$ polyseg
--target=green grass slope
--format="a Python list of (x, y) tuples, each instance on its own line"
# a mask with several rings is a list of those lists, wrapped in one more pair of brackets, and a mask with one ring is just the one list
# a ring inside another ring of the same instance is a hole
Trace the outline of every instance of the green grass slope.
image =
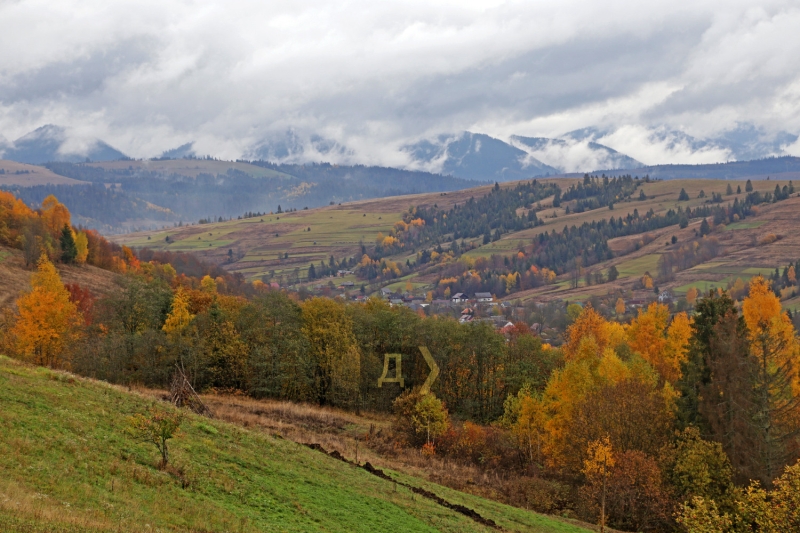
[[(128, 416), (145, 411), (152, 401), (116, 387), (41, 368), (31, 368), (0, 355), (0, 531), (47, 532), (190, 531), (194, 532), (315, 531), (338, 532), (395, 531), (447, 532), (494, 531), (466, 517), (356, 467), (287, 440), (192, 415), (183, 423), (182, 434), (171, 442), (172, 469), (168, 472), (156, 469), (156, 450), (152, 445), (134, 440), (127, 434)], [(405, 477), (401, 480), (470, 507), (499, 524), (505, 531), (576, 532), (585, 530), (568, 523), (463, 494), (414, 478)]]

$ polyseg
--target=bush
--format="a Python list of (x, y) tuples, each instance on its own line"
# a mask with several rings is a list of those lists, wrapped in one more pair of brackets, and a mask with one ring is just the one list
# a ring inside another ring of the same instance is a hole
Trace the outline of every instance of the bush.
[(395, 423), (395, 428), (398, 432), (406, 437), (409, 442), (415, 445), (430, 444), (447, 431), (449, 427), (448, 413), (443, 403), (433, 393), (421, 394), (418, 387), (403, 393), (395, 400), (393, 405), (396, 416)]
[(571, 491), (569, 486), (558, 482), (536, 477), (523, 476), (510, 479), (505, 488), (507, 500), (510, 504), (540, 513), (553, 514), (560, 512), (568, 508), (571, 497)]
[(762, 238), (759, 243), (762, 245), (766, 245), (771, 244), (777, 241), (778, 239), (776, 235), (771, 233), (763, 237)]
[(182, 412), (175, 410), (165, 410), (154, 405), (150, 409), (147, 415), (138, 414), (130, 418), (130, 424), (133, 435), (137, 438), (155, 445), (161, 454), (160, 468), (166, 468), (169, 461), (168, 441), (177, 435), (184, 416)]

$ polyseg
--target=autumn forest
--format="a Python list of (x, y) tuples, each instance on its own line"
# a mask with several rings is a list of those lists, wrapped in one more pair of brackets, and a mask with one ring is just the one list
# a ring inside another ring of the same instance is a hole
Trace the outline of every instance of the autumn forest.
[[(633, 314), (571, 305), (560, 346), (548, 344), (522, 321), (500, 331), (487, 322), (464, 324), (450, 318), (431, 316), (372, 297), (358, 303), (337, 298), (307, 297), (234, 275), (183, 254), (143, 253), (111, 243), (95, 231), (72, 226), (69, 210), (51, 195), (34, 211), (10, 193), (0, 193), (0, 245), (20, 251), (31, 272), (30, 285), (0, 317), (0, 351), (30, 364), (65, 370), (112, 383), (168, 390), (178, 370), (198, 392), (287, 400), (355, 412), (374, 411), (393, 417), (392, 431), (370, 441), (376, 448), (416, 450), (423, 455), (474, 467), (498, 477), (492, 498), (523, 508), (600, 523), (625, 531), (788, 531), (797, 525), (796, 489), (800, 481), (800, 344), (791, 320), (775, 293), (775, 284), (796, 285), (794, 265), (781, 280), (756, 276), (736, 293), (717, 290), (692, 295), (684, 312), (654, 301)], [(469, 203), (448, 217), (421, 211), (415, 239), (424, 241), (432, 230), (449, 223), (466, 235), (490, 234), (487, 226), (464, 226), (486, 202), (500, 202), (501, 194), (496, 190), (484, 200)], [(115, 290), (99, 295), (78, 284), (63, 284), (59, 272), (60, 265), (85, 265), (115, 274)], [(386, 354), (400, 354), (404, 387), (391, 383), (378, 386)], [(430, 391), (420, 388), (431, 372), (418, 347), (427, 347), (441, 370)], [(509, 194), (528, 193), (532, 202), (554, 191), (533, 184), (528, 191), (511, 189)], [(528, 258), (530, 266), (562, 268), (549, 256)], [(570, 198), (598, 197), (579, 186), (565, 193)], [(606, 233), (622, 230), (612, 223), (585, 230)], [(538, 223), (509, 215), (501, 225)], [(634, 182), (620, 180), (615, 186), (633, 192)], [(565, 246), (584, 235), (575, 235), (565, 235)], [(416, 219), (409, 218), (404, 234), (409, 235)]]

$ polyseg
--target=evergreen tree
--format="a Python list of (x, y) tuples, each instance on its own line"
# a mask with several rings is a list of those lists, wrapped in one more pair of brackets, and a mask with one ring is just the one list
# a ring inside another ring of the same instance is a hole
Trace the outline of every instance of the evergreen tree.
[(733, 311), (728, 311), (713, 328), (709, 343), (708, 359), (709, 383), (701, 387), (700, 412), (708, 424), (709, 437), (715, 441), (720, 443), (733, 465), (740, 481), (745, 482), (758, 476), (758, 462), (755, 458), (758, 440), (756, 429), (752, 423), (753, 405), (752, 388), (753, 362), (749, 355), (745, 324), (741, 317)]
[(746, 183), (745, 191), (749, 193), (753, 191), (753, 187), (752, 183), (750, 179), (748, 179)]
[(711, 229), (707, 219), (704, 218), (701, 224), (700, 229), (700, 235), (703, 236), (708, 235), (711, 231)]
[(60, 239), (60, 245), (62, 253), (61, 259), (65, 263), (74, 263), (78, 255), (78, 251), (72, 231), (69, 225), (65, 224), (62, 229)]
[(681, 394), (677, 401), (679, 422), (684, 428), (692, 425), (700, 427), (702, 431), (707, 429), (708, 425), (700, 410), (700, 405), (702, 393), (711, 381), (711, 372), (708, 363), (711, 358), (711, 342), (714, 332), (714, 328), (724, 315), (730, 312), (736, 313), (733, 300), (725, 293), (719, 295), (714, 291), (709, 291), (708, 295), (696, 302), (694, 320), (692, 326), (693, 331), (686, 360), (681, 365), (681, 377), (676, 384), (676, 388)]

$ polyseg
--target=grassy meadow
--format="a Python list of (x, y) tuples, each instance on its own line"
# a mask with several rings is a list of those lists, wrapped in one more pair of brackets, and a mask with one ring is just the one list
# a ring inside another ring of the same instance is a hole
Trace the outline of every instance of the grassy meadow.
[[(95, 532), (184, 531), (188, 532), (323, 531), (329, 532), (384, 531), (457, 532), (490, 530), (469, 518), (410, 492), (405, 488), (284, 438), (191, 414), (184, 420), (179, 436), (170, 441), (171, 466), (164, 470), (157, 468), (157, 451), (151, 444), (137, 441), (128, 432), (128, 417), (145, 411), (154, 401), (151, 396), (43, 368), (33, 368), (0, 356), (0, 403), (3, 407), (0, 429), (0, 530), (35, 532)], [(407, 475), (390, 472), (396, 479), (430, 490), (449, 500), (466, 505), (501, 525), (505, 531), (564, 532), (586, 531), (578, 526), (448, 489)]]

